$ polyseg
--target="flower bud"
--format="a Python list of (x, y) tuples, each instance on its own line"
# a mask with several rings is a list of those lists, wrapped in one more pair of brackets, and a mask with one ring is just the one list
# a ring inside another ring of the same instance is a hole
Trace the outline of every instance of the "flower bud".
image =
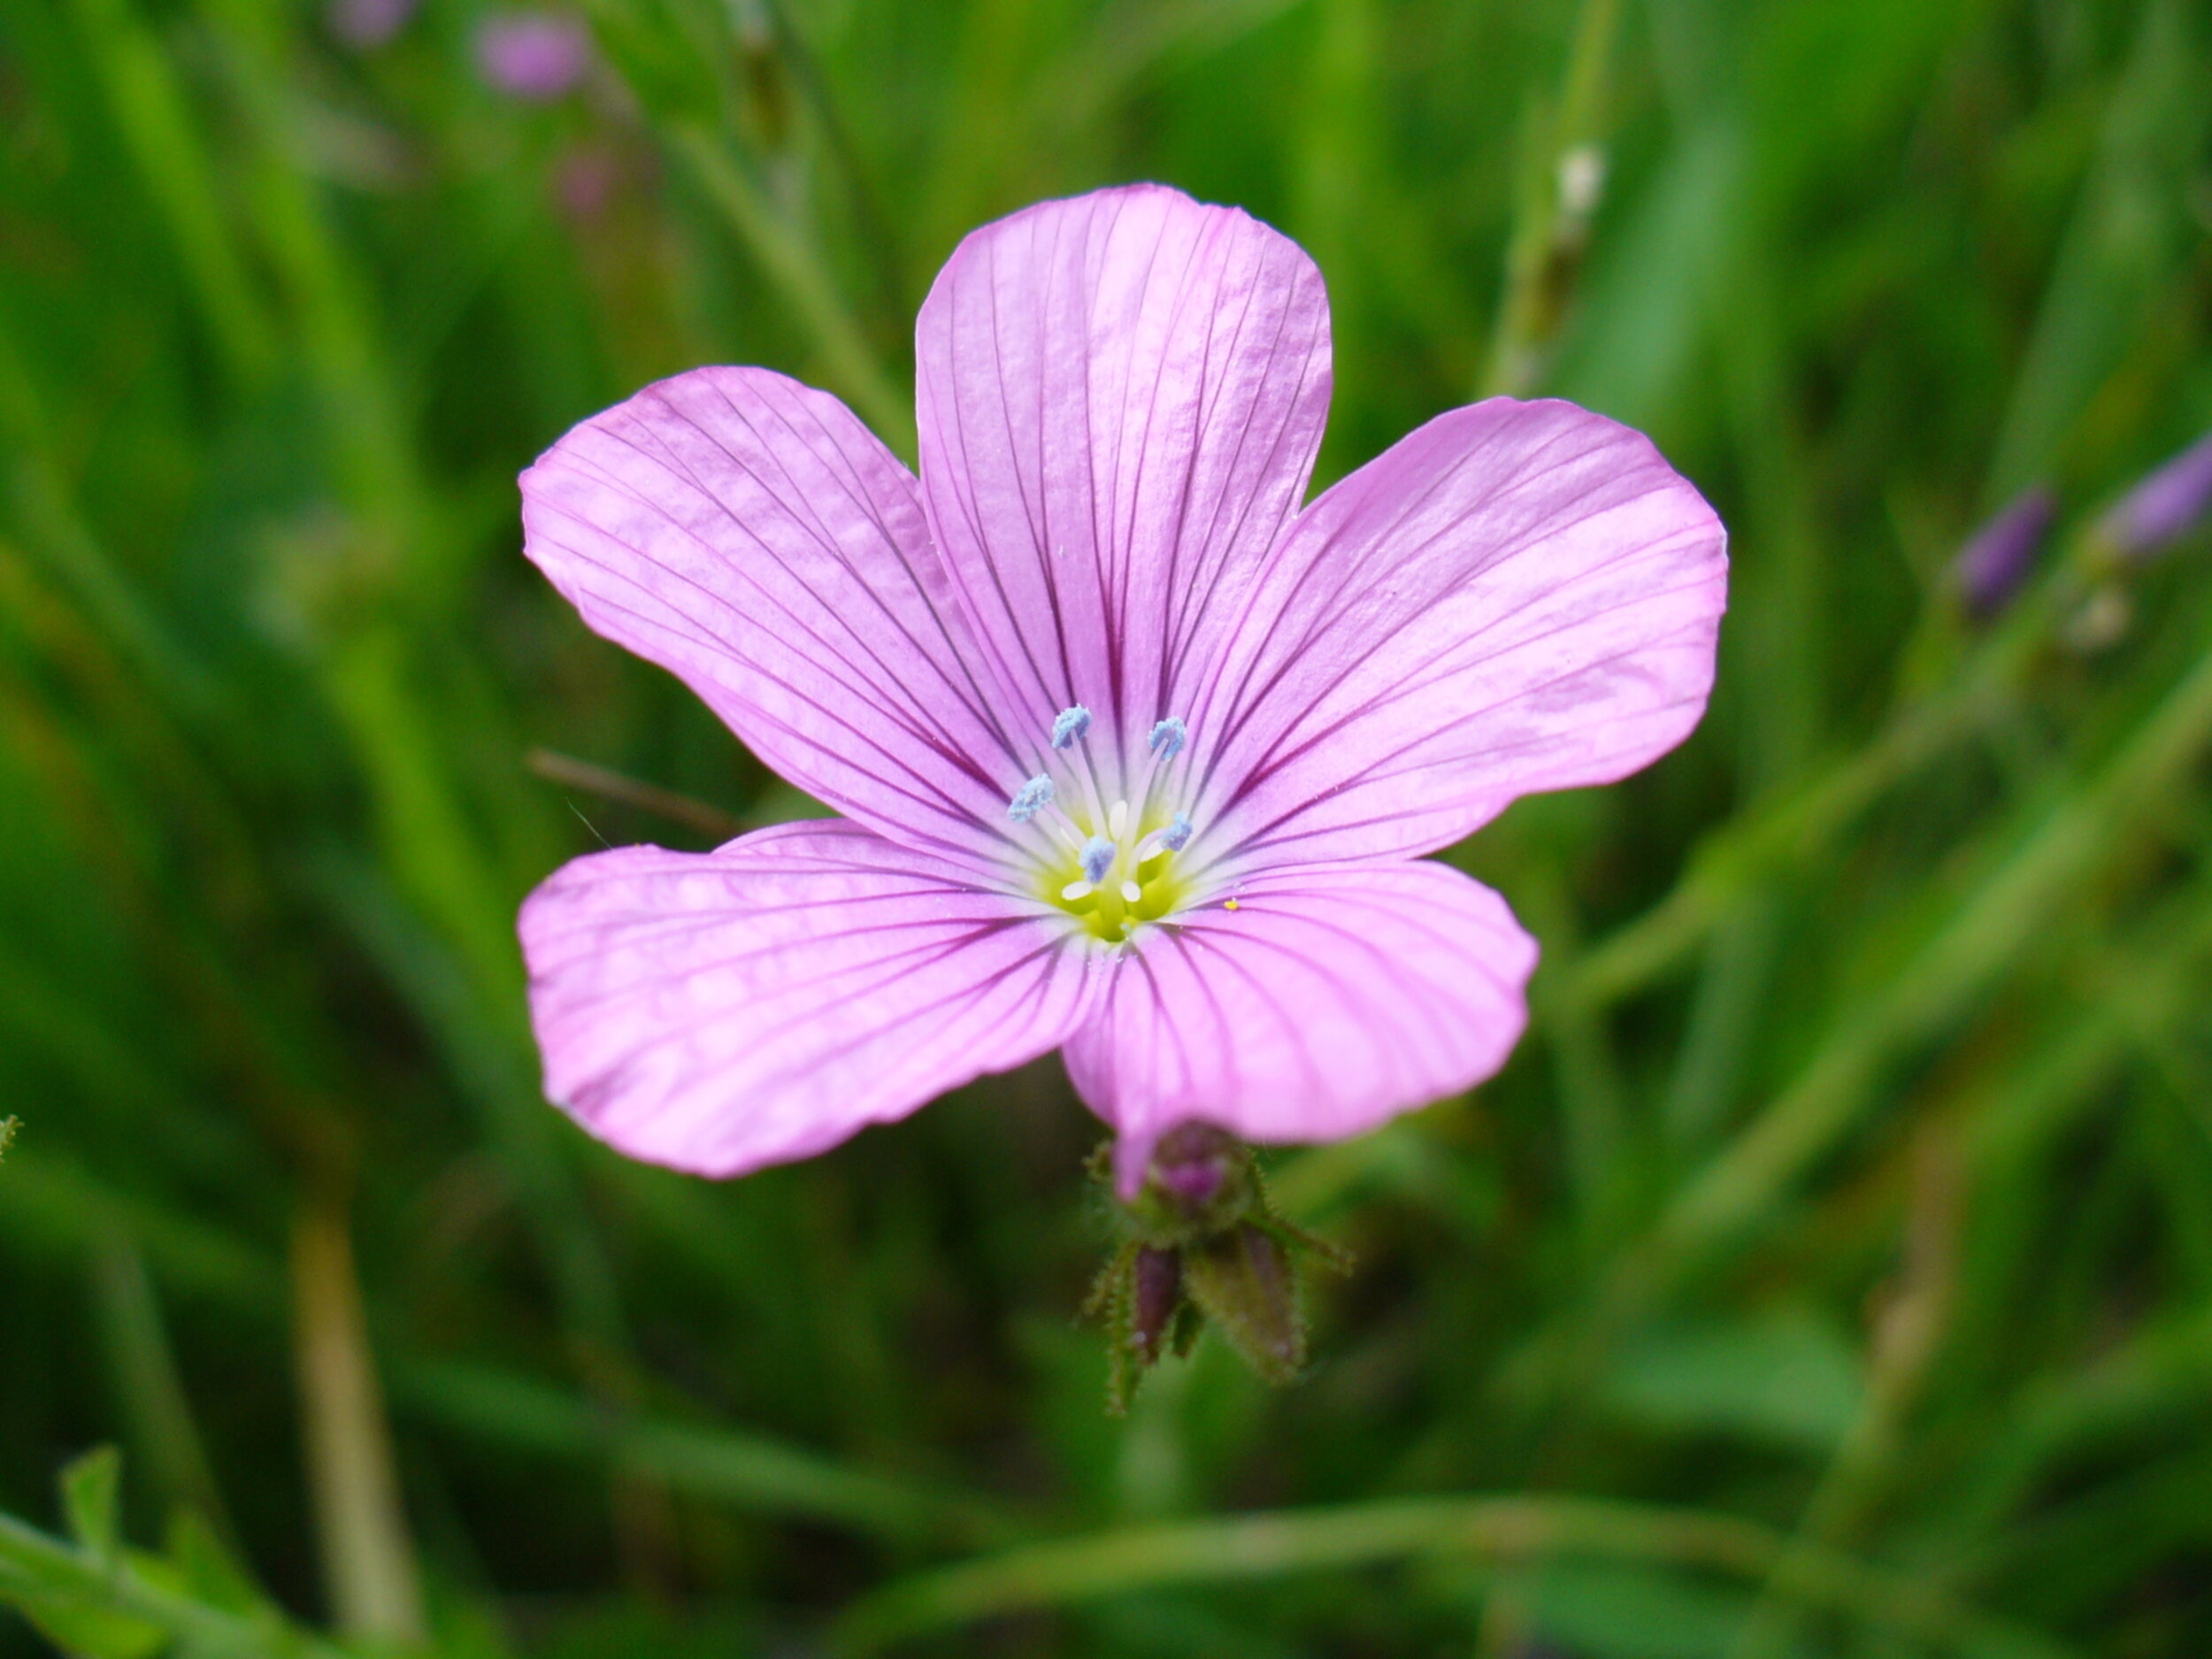
[[(1306, 1364), (1307, 1340), (1299, 1271), (1292, 1251), (1306, 1252), (1332, 1271), (1349, 1271), (1350, 1254), (1299, 1227), (1273, 1210), (1253, 1148), (1213, 1125), (1187, 1121), (1155, 1143), (1142, 1188), (1116, 1210), (1125, 1239), (1096, 1279), (1085, 1311), (1103, 1316), (1110, 1333), (1109, 1414), (1122, 1417), (1147, 1371), (1169, 1355), (1186, 1356), (1203, 1325), (1210, 1321), (1265, 1381), (1279, 1385), (1295, 1380)], [(1110, 1186), (1115, 1181), (1116, 1148), (1102, 1145), (1091, 1160), (1094, 1177)]]
[(2003, 610), (2027, 578), (2044, 543), (2055, 512), (2056, 500), (2048, 486), (2039, 483), (2022, 492), (1964, 543), (1953, 562), (1952, 577), (1966, 611), (1977, 619), (1986, 620)]
[(2103, 540), (2121, 557), (2135, 561), (2153, 557), (2196, 527), (2212, 509), (2212, 434), (2208, 434), (2142, 480), (2105, 514), (2098, 526)]
[(1252, 1149), (1222, 1130), (1203, 1123), (1187, 1122), (1167, 1133), (1156, 1146), (1140, 1205), (1157, 1213), (1164, 1237), (1202, 1234), (1233, 1222), (1245, 1212), (1252, 1200)]
[(1162, 1142), (1155, 1156), (1154, 1176), (1160, 1185), (1188, 1209), (1200, 1209), (1213, 1201), (1226, 1178), (1232, 1145), (1226, 1136), (1208, 1125), (1190, 1123), (1171, 1133)]

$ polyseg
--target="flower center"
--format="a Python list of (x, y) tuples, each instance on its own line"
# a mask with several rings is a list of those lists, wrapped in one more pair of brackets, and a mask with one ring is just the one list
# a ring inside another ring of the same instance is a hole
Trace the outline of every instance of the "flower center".
[(1009, 819), (1034, 830), (1033, 882), (1037, 895), (1071, 915), (1092, 935), (1113, 944), (1126, 941), (1141, 924), (1162, 918), (1179, 907), (1187, 887), (1176, 870), (1177, 858), (1194, 833), (1189, 816), (1170, 805), (1171, 766), (1188, 740), (1183, 721), (1171, 716), (1156, 724), (1148, 738), (1147, 761), (1133, 789), (1102, 789), (1085, 741), (1093, 722), (1089, 711), (1079, 704), (1061, 712), (1051, 727), (1051, 749), (1061, 759), (1022, 785), (1008, 806)]

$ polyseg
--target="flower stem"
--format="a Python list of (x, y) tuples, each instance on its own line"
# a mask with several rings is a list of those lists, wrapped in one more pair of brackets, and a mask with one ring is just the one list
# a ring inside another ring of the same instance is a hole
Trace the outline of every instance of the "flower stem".
[(838, 297), (839, 290), (811, 240), (796, 229), (774, 208), (725, 142), (702, 126), (686, 123), (672, 129), (668, 141), (710, 198), (730, 222), (769, 279), (814, 336), (828, 377), (889, 447), (905, 457), (913, 455), (917, 437), (910, 403), (894, 389), (853, 317)]
[(1505, 284), (1481, 388), (1482, 396), (1524, 396), (1537, 383), (1561, 324), (1586, 250), (1590, 220), (1603, 183), (1604, 160), (1597, 143), (1600, 108), (1618, 22), (1619, 0), (1584, 0), (1557, 105), (1532, 122), (1532, 159), (1520, 190)]
[(369, 1344), (349, 1235), (342, 1209), (325, 1200), (306, 1206), (295, 1229), (293, 1251), (297, 1357), (309, 1463), (327, 1586), (340, 1627), (351, 1635), (417, 1641), (426, 1633), (421, 1594), (412, 1548), (402, 1511), (389, 1431)]
[(1133, 1527), (1025, 1547), (895, 1582), (850, 1608), (834, 1633), (831, 1651), (847, 1659), (877, 1653), (906, 1638), (1019, 1612), (1181, 1585), (1217, 1584), (1421, 1558), (1503, 1562), (1536, 1556), (1577, 1556), (1694, 1566), (1754, 1580), (1771, 1573), (1777, 1592), (1798, 1602), (1958, 1654), (2049, 1655), (2049, 1643), (1992, 1620), (1924, 1585), (1818, 1547), (1794, 1549), (1762, 1525), (1724, 1515), (1574, 1498), (1502, 1494), (1407, 1500)]

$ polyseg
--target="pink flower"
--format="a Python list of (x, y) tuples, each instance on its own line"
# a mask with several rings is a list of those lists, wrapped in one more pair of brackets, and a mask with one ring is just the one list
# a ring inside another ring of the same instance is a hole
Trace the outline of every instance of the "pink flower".
[(940, 275), (918, 319), (918, 480), (835, 398), (759, 368), (703, 368), (660, 383), (571, 431), (521, 479), (528, 553), (597, 632), (677, 673), (775, 771), (846, 817), (762, 830), (703, 856), (638, 847), (579, 858), (530, 897), (520, 921), (549, 1094), (593, 1133), (635, 1157), (725, 1176), (816, 1153), (958, 1085), (1060, 1048), (1081, 1097), (1118, 1132), (1121, 1187), (1133, 1191), (1162, 1133), (1193, 1120), (1269, 1143), (1344, 1138), (1492, 1075), (1518, 1039), (1536, 948), (1495, 892), (1422, 855), (1461, 840), (1521, 795), (1619, 780), (1683, 739), (1705, 707), (1725, 589), (1724, 532), (1701, 497), (1636, 433), (1564, 403), (1495, 400), (1444, 413), (1302, 509), (1330, 396), (1330, 329), (1321, 275), (1295, 244), (1243, 214), (1148, 185), (1041, 204), (970, 234)]
[(371, 50), (387, 43), (403, 29), (416, 9), (417, 0), (331, 0), (326, 15), (331, 30), (343, 44), (359, 50)]
[(480, 69), (492, 84), (518, 100), (543, 103), (557, 99), (579, 85), (593, 66), (591, 35), (580, 19), (551, 12), (511, 10), (487, 18), (477, 31), (476, 44)]

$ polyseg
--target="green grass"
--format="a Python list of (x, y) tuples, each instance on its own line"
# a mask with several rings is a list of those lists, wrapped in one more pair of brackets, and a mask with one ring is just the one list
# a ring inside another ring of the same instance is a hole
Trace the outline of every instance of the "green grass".
[[(2212, 537), (2116, 573), (2086, 531), (2100, 506), (2212, 422), (2212, 26), (2188, 0), (1907, 1), (594, 0), (597, 78), (546, 106), (503, 100), (474, 71), (475, 5), (431, 0), (388, 47), (348, 50), (313, 7), (267, 0), (0, 0), (0, 1118), (20, 1120), (0, 1166), (0, 1596), (83, 1654), (374, 1654), (424, 1638), (450, 1659), (707, 1654), (1572, 1655), (1583, 1659), (2196, 1655), (2212, 1643)], [(837, 390), (910, 456), (912, 309), (961, 233), (1034, 198), (1139, 177), (1247, 206), (1314, 252), (1334, 305), (1337, 395), (1321, 471), (1334, 478), (1437, 411), (1496, 388), (1560, 393), (1646, 427), (1730, 524), (1735, 572), (1717, 699), (1691, 743), (1626, 787), (1525, 803), (1452, 857), (1501, 888), (1546, 944), (1532, 1033), (1502, 1079), (1360, 1141), (1272, 1159), (1283, 1208), (1358, 1251), (1357, 1273), (1317, 1285), (1313, 1375), (1271, 1393), (1210, 1340), (1110, 1422), (1101, 1338), (1072, 1319), (1109, 1240), (1080, 1166), (1098, 1133), (1048, 1061), (802, 1166), (710, 1187), (618, 1161), (540, 1102), (511, 923), (530, 885), (600, 839), (696, 847), (792, 802), (675, 682), (593, 639), (520, 558), (513, 474), (572, 421), (701, 362), (763, 363)], [(2037, 585), (1991, 627), (1960, 618), (1946, 563), (1979, 519), (2035, 479), (2059, 489), (2070, 526)], [(1560, 205), (1561, 157), (1595, 146), (1607, 184), (1586, 222)], [(0, 1611), (0, 1655), (51, 1650)]]

